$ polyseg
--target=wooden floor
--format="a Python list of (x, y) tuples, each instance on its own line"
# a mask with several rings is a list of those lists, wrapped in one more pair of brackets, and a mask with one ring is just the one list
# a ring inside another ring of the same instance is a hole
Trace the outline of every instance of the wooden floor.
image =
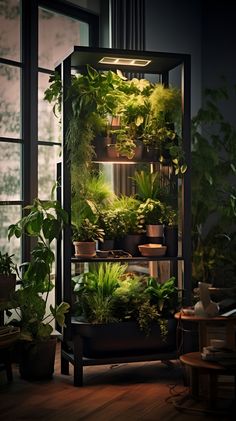
[[(103, 366), (85, 367), (84, 388), (77, 388), (73, 387), (72, 368), (69, 376), (60, 375), (59, 356), (59, 348), (58, 350), (54, 378), (45, 382), (29, 382), (22, 380), (19, 376), (17, 367), (14, 367), (14, 379), (12, 383), (7, 384), (4, 372), (0, 372), (0, 420), (8, 421), (23, 420), (72, 421), (80, 420), (103, 421), (123, 421), (150, 420), (157, 421), (161, 420), (168, 421), (174, 420), (179, 421), (200, 420), (204, 419), (213, 420), (222, 420), (234, 419), (235, 412), (231, 415), (215, 415), (199, 412), (199, 405), (193, 405), (188, 412), (178, 410), (173, 404), (183, 398), (188, 392), (188, 388), (183, 385), (183, 370), (177, 361), (173, 367), (169, 367), (160, 362), (155, 362), (124, 364), (113, 366)], [(195, 408), (196, 412), (192, 412), (191, 408)]]

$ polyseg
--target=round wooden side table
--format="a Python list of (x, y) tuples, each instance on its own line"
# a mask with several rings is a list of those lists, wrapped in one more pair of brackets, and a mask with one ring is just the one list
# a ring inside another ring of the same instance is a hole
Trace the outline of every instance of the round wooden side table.
[(235, 335), (236, 317), (226, 317), (222, 316), (212, 317), (200, 317), (193, 315), (187, 315), (182, 312), (175, 313), (175, 317), (179, 322), (183, 321), (194, 322), (198, 323), (199, 345), (199, 351), (202, 351), (202, 347), (209, 345), (207, 338), (208, 327), (218, 327), (223, 326), (225, 327), (226, 345), (228, 348), (235, 349)]
[(208, 375), (209, 380), (208, 383), (209, 393), (207, 399), (208, 404), (210, 408), (216, 407), (217, 399), (218, 385), (217, 381), (218, 379), (218, 375), (227, 375), (234, 376), (234, 393), (236, 399), (236, 366), (231, 366), (225, 367), (215, 362), (206, 361), (201, 358), (201, 352), (193, 352), (180, 356), (180, 362), (190, 368), (190, 393), (194, 399), (199, 399), (199, 375), (201, 374)]

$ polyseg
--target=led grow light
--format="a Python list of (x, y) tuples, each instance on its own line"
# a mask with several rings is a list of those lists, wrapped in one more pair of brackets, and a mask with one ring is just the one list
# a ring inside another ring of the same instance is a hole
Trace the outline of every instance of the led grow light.
[(99, 59), (99, 63), (110, 65), (121, 65), (145, 67), (146, 66), (151, 62), (151, 60), (141, 59), (122, 58), (108, 57), (103, 57), (100, 61)]

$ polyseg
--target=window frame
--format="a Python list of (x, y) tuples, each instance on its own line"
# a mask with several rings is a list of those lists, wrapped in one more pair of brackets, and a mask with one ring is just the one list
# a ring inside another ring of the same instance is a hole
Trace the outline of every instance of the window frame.
[[(99, 45), (99, 16), (91, 12), (85, 10), (64, 0), (58, 0), (55, 2), (48, 0), (21, 0), (20, 4), (21, 24), (20, 28), (21, 38), (21, 58), (19, 62), (0, 57), (0, 64), (10, 65), (20, 68), (21, 72), (21, 130), (20, 137), (15, 139), (4, 137), (0, 137), (0, 142), (5, 142), (9, 141), (15, 143), (20, 144), (22, 149), (21, 156), (21, 183), (22, 187), (21, 200), (17, 201), (13, 200), (0, 201), (0, 205), (22, 205), (22, 215), (24, 206), (25, 206), (33, 201), (38, 195), (38, 146), (42, 144), (49, 147), (54, 146), (56, 142), (43, 142), (38, 140), (38, 76), (39, 72), (51, 74), (52, 70), (38, 67), (38, 24), (39, 8), (43, 8), (53, 12), (61, 14), (83, 22), (89, 24), (89, 46), (95, 47)], [(23, 261), (29, 260), (32, 247), (32, 239), (28, 237), (22, 239), (22, 251), (21, 256)]]

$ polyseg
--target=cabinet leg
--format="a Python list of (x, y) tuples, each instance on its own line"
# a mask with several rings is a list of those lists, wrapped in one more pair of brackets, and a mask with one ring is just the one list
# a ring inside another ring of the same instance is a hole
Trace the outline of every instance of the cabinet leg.
[(61, 374), (65, 375), (69, 375), (69, 361), (67, 361), (61, 354)]
[(75, 338), (74, 343), (74, 386), (81, 387), (83, 386), (83, 346), (82, 339), (78, 334)]

